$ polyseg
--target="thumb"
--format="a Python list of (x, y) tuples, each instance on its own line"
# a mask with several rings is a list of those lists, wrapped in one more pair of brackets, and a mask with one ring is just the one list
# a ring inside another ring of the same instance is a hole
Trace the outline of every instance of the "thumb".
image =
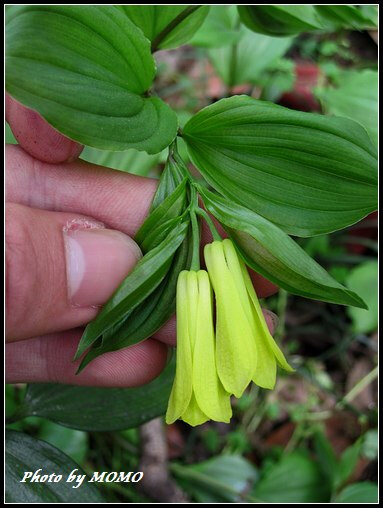
[(61, 331), (84, 325), (96, 316), (100, 306), (104, 304), (141, 257), (141, 252), (137, 244), (128, 236), (120, 232), (104, 228), (102, 224), (86, 217), (68, 213), (61, 213), (35, 209), (13, 203), (6, 206), (6, 340), (19, 340), (49, 333)]

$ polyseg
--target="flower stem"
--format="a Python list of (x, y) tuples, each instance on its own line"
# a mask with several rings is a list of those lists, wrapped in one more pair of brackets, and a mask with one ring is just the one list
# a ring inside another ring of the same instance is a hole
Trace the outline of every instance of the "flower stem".
[(190, 270), (194, 270), (196, 271), (200, 270), (200, 230), (196, 213), (198, 209), (198, 196), (195, 188), (191, 185), (190, 208), (190, 214), (192, 229), (193, 247), (193, 251)]
[(212, 234), (213, 238), (213, 240), (218, 241), (222, 241), (222, 238), (215, 226), (211, 218), (206, 211), (198, 207), (195, 211), (196, 211), (196, 213), (204, 218)]
[(200, 270), (200, 256), (199, 252), (200, 248), (200, 235), (198, 221), (195, 211), (191, 211), (190, 214), (192, 227), (193, 243), (193, 253), (192, 258), (191, 265), (190, 269), (196, 271)]

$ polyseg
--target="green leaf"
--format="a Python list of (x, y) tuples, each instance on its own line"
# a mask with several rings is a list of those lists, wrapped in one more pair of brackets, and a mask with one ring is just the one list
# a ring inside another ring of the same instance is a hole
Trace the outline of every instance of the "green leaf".
[(80, 156), (81, 159), (91, 163), (141, 176), (148, 176), (158, 163), (166, 161), (166, 154), (165, 150), (157, 154), (150, 155), (144, 152), (133, 149), (121, 152), (103, 150), (99, 150), (91, 147), (85, 147)]
[(259, 502), (280, 503), (278, 502), (289, 503), (325, 503), (330, 501), (330, 487), (328, 482), (317, 463), (302, 453), (298, 452), (294, 452), (288, 455), (283, 455), (280, 461), (276, 464), (270, 467), (262, 478), (255, 486), (253, 493)]
[(145, 255), (138, 263), (133, 270), (125, 279), (111, 297), (94, 320), (88, 324), (80, 341), (75, 357), (77, 359), (102, 335), (110, 328), (124, 318), (127, 314), (131, 312), (152, 293), (165, 277), (169, 268), (174, 254), (184, 239), (189, 224), (185, 222), (178, 225), (168, 236), (165, 240), (152, 250)]
[(376, 151), (364, 129), (357, 123), (347, 119), (295, 111), (245, 96), (235, 96), (220, 101), (203, 109), (187, 122), (183, 134), (192, 160), (209, 184), (228, 198), (252, 210), (273, 222), (286, 232), (298, 236), (313, 236), (343, 228), (359, 220), (375, 209), (377, 205), (377, 160)]
[(71, 458), (76, 462), (81, 463), (85, 460), (88, 449), (88, 434), (82, 431), (67, 428), (47, 420), (42, 420), (39, 424), (38, 434), (37, 437), (42, 440), (49, 443), (60, 450)]
[[(314, 7), (324, 27), (328, 29), (336, 30), (341, 28), (358, 30), (361, 29), (375, 28), (377, 25), (377, 20), (376, 13), (373, 11), (367, 12), (360, 9), (361, 6), (343, 5), (316, 5)], [(378, 6), (369, 6), (373, 8)]]
[(354, 293), (337, 282), (296, 243), (285, 233), (275, 225), (259, 215), (199, 186), (199, 191), (206, 207), (224, 226), (234, 241), (239, 252), (246, 264), (271, 281), (290, 292), (304, 297), (360, 307), (365, 307), (364, 302)]
[(240, 37), (239, 41), (235, 43), (235, 46), (226, 46), (221, 48), (211, 49), (208, 52), (209, 57), (218, 74), (226, 85), (233, 86), (247, 83), (258, 84), (262, 77), (266, 69), (274, 64), (278, 58), (285, 54), (285, 53), (291, 45), (293, 40), (290, 38), (278, 38), (254, 33), (242, 25), (238, 30)]
[(360, 123), (367, 131), (371, 139), (376, 146), (378, 145), (378, 72), (372, 70), (366, 69), (359, 71), (342, 71), (337, 74), (338, 87), (334, 88), (321, 88), (315, 90), (315, 95), (320, 99), (326, 113), (336, 115), (347, 117)]
[[(6, 472), (5, 477), (5, 486), (6, 492), (5, 499), (7, 503), (104, 503), (103, 499), (96, 487), (85, 479), (80, 488), (74, 489), (73, 483), (65, 481), (73, 470), (77, 470), (75, 474), (85, 474), (78, 465), (63, 453), (47, 443), (20, 432), (6, 430), (5, 453)], [(34, 472), (40, 469), (40, 476), (54, 474), (63, 476), (60, 482), (21, 482), (25, 472)]]
[(338, 470), (338, 464), (335, 453), (330, 442), (322, 431), (317, 431), (314, 436), (314, 448), (323, 472), (328, 478), (328, 480), (332, 489)]
[[(135, 236), (135, 240), (140, 246), (144, 253), (149, 251), (161, 242), (168, 235), (172, 228), (173, 224), (172, 220), (177, 219), (181, 220), (181, 215), (185, 209), (187, 190), (187, 178), (185, 178), (168, 197), (150, 213), (138, 231)], [(158, 239), (158, 231), (161, 232)], [(153, 233), (156, 236), (153, 238)]]
[(82, 362), (79, 370), (83, 369), (90, 361), (106, 352), (118, 350), (138, 343), (153, 335), (157, 330), (163, 326), (166, 322), (175, 312), (176, 290), (178, 276), (181, 271), (189, 269), (191, 260), (190, 257), (192, 246), (192, 236), (190, 230), (181, 245), (176, 252), (171, 266), (168, 273), (165, 278), (157, 288), (135, 309), (115, 325), (106, 331), (103, 335), (103, 340), (100, 346), (94, 347), (87, 353)]
[(376, 459), (378, 455), (379, 445), (379, 440), (378, 429), (370, 429), (363, 435), (362, 446), (361, 454), (366, 458), (370, 460)]
[(249, 487), (257, 478), (257, 472), (253, 465), (241, 456), (237, 455), (222, 455), (197, 464), (187, 466), (183, 466), (176, 464), (171, 464), (171, 470), (187, 492), (191, 494), (199, 503), (230, 502), (239, 502), (246, 497), (246, 493)]
[(354, 444), (346, 449), (343, 453), (341, 457), (338, 465), (337, 472), (334, 485), (336, 489), (342, 486), (349, 478), (354, 471), (356, 467), (358, 459), (360, 455), (362, 442), (358, 440)]
[(8, 144), (18, 144), (18, 143), (8, 123), (6, 121), (5, 126), (5, 143)]
[(261, 6), (249, 5), (238, 6), (238, 10), (241, 20), (249, 29), (262, 34), (274, 36), (286, 36), (298, 34), (302, 32), (316, 30), (322, 28), (322, 24), (313, 6), (305, 5), (293, 5), (289, 6), (279, 5), (265, 5)]
[(295, 81), (295, 66), (293, 61), (285, 58), (280, 58), (268, 66), (268, 67), (257, 80), (257, 84), (262, 87), (262, 99), (273, 102), (277, 102), (283, 93), (293, 89)]
[(184, 44), (190, 39), (203, 23), (209, 10), (209, 6), (190, 5), (126, 5), (120, 7), (134, 24), (140, 28), (144, 34), (152, 43), (152, 50), (165, 49), (173, 48)]
[(169, 153), (164, 170), (161, 175), (160, 181), (153, 199), (151, 207), (151, 212), (159, 206), (167, 197), (171, 195), (189, 173), (182, 159), (178, 153), (176, 140), (169, 148)]
[(146, 97), (155, 75), (155, 65), (150, 50), (150, 44), (139, 29), (116, 6), (36, 6), (30, 5), (11, 11), (6, 27), (6, 89), (14, 98), (38, 112), (55, 128), (70, 138), (86, 145), (105, 150), (123, 150), (134, 148), (156, 154), (169, 145), (176, 135), (177, 125), (177, 116), (166, 104), (156, 97)]
[[(201, 47), (214, 48), (231, 45), (231, 44), (237, 43), (241, 36), (240, 32), (236, 27), (237, 13), (235, 5), (227, 6), (219, 6), (211, 5), (209, 13), (201, 28), (200, 28), (189, 42), (189, 44)], [(224, 38), (222, 35), (224, 32)]]
[(369, 261), (361, 264), (351, 270), (346, 279), (345, 283), (348, 288), (358, 293), (366, 302), (368, 306), (368, 310), (358, 309), (348, 309), (347, 311), (352, 321), (352, 328), (355, 333), (369, 333), (375, 331), (378, 326), (378, 265), (377, 261)]
[(175, 362), (170, 362), (163, 372), (156, 378), (148, 384), (135, 388), (103, 388), (53, 384), (34, 384), (28, 385), (27, 393), (22, 408), (25, 415), (43, 417), (70, 428), (87, 431), (113, 431), (136, 427), (158, 416), (165, 414), (168, 400), (172, 386), (175, 369)]
[(375, 504), (378, 503), (378, 489), (377, 485), (371, 482), (360, 482), (350, 485), (343, 489), (339, 495), (335, 498), (334, 503), (356, 503), (360, 504), (371, 503)]

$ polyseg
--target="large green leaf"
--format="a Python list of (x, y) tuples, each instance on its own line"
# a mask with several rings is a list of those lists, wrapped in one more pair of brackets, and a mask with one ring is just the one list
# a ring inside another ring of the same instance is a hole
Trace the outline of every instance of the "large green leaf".
[(189, 42), (189, 44), (202, 47), (211, 48), (216, 48), (233, 44), (239, 40), (242, 35), (237, 27), (237, 19), (238, 17), (235, 5), (223, 6), (212, 5), (206, 19), (201, 27)]
[(177, 121), (175, 113), (157, 97), (149, 97), (147, 93), (154, 79), (155, 67), (149, 42), (140, 31), (119, 8), (112, 6), (25, 6), (11, 11), (6, 27), (6, 89), (13, 97), (27, 106), (38, 111), (49, 123), (70, 138), (92, 147), (109, 150), (125, 150), (131, 147), (156, 154), (169, 145), (176, 135)]
[(378, 72), (372, 70), (367, 69), (359, 71), (343, 71), (337, 74), (336, 79), (338, 87), (334, 88), (317, 88), (315, 91), (316, 96), (320, 99), (326, 113), (347, 117), (360, 123), (366, 129), (375, 145), (378, 146)]
[[(89, 483), (86, 477), (80, 488), (73, 488), (74, 483), (66, 481), (72, 471), (76, 470), (76, 475), (85, 474), (75, 462), (63, 453), (46, 442), (36, 439), (24, 433), (8, 430), (6, 434), (5, 447), (5, 499), (7, 503), (103, 503), (104, 500), (93, 483)], [(34, 472), (41, 469), (40, 476), (47, 475), (62, 475), (61, 481), (55, 482), (31, 482), (27, 480), (22, 482), (25, 472)]]
[(358, 293), (367, 302), (368, 310), (360, 309), (348, 309), (348, 313), (352, 321), (352, 325), (354, 333), (369, 333), (375, 331), (378, 326), (378, 312), (379, 308), (378, 297), (378, 282), (379, 278), (378, 271), (378, 262), (374, 260), (362, 263), (351, 270), (346, 279), (345, 283), (348, 288)]
[(43, 417), (70, 428), (87, 431), (111, 431), (137, 427), (145, 422), (165, 413), (172, 385), (175, 369), (175, 365), (172, 360), (159, 376), (148, 384), (135, 388), (103, 388), (53, 384), (34, 384), (28, 385), (26, 396), (19, 411), (20, 416), (36, 416)]
[(274, 36), (286, 36), (298, 34), (302, 32), (316, 30), (322, 28), (322, 24), (313, 6), (307, 5), (292, 5), (288, 6), (282, 5), (246, 5), (237, 7), (242, 21), (249, 29), (262, 34)]
[(203, 23), (209, 10), (208, 6), (193, 5), (189, 6), (185, 5), (126, 5), (120, 7), (135, 25), (139, 27), (147, 38), (151, 41), (153, 50), (174, 48), (187, 42), (194, 34)]
[[(324, 27), (328, 29), (336, 30), (341, 28), (352, 29), (365, 29), (377, 27), (377, 18), (376, 20), (377, 12), (372, 11), (366, 11), (359, 8), (363, 6), (343, 5), (316, 5), (314, 7)], [(368, 6), (373, 7), (377, 8), (377, 6)]]
[(249, 487), (253, 484), (257, 477), (257, 471), (252, 464), (242, 457), (238, 455), (222, 455), (197, 464), (183, 466), (176, 464), (171, 464), (170, 468), (185, 490), (195, 498), (197, 502), (201, 503), (230, 502), (234, 503), (242, 501), (246, 496)]
[(120, 285), (108, 301), (94, 320), (88, 324), (80, 341), (75, 357), (78, 358), (100, 337), (109, 329), (123, 319), (130, 313), (153, 292), (165, 277), (171, 264), (174, 254), (183, 241), (189, 224), (185, 222), (176, 226), (164, 240), (160, 244), (145, 255), (138, 263), (133, 270)]
[(361, 440), (357, 440), (354, 444), (348, 447), (342, 454), (339, 461), (334, 485), (336, 489), (345, 484), (347, 480), (355, 470), (360, 455), (361, 449)]
[(166, 158), (166, 151), (150, 155), (144, 152), (131, 149), (121, 152), (102, 150), (89, 147), (85, 147), (80, 156), (81, 159), (91, 163), (126, 172), (142, 176), (148, 176), (153, 169), (161, 162), (164, 162)]
[(83, 463), (86, 459), (89, 448), (88, 443), (89, 437), (87, 433), (83, 431), (68, 428), (45, 419), (39, 421), (37, 438), (49, 443), (60, 450), (73, 459), (76, 463)]
[(264, 476), (256, 485), (252, 494), (261, 502), (280, 503), (281, 499), (285, 503), (325, 503), (330, 501), (330, 485), (327, 478), (322, 472), (318, 464), (304, 454), (298, 451), (287, 455), (283, 455), (280, 461), (276, 464), (268, 469)]
[(210, 49), (208, 53), (209, 57), (218, 73), (226, 85), (233, 86), (248, 83), (256, 84), (260, 81), (265, 70), (287, 51), (293, 41), (290, 37), (282, 38), (272, 37), (255, 33), (242, 25), (238, 28), (239, 40), (234, 45), (218, 48)]
[(275, 223), (288, 233), (299, 236), (311, 236), (333, 231), (354, 223), (377, 208), (377, 160), (376, 151), (364, 129), (357, 123), (347, 119), (295, 111), (245, 96), (235, 96), (218, 102), (201, 110), (186, 124), (183, 133), (192, 160), (209, 183), (226, 197), (258, 213)]
[(371, 482), (365, 481), (367, 482), (359, 482), (348, 486), (342, 490), (334, 500), (335, 503), (343, 503), (352, 504), (356, 503), (361, 504), (378, 504), (378, 485)]
[(268, 220), (249, 210), (204, 189), (199, 186), (199, 191), (206, 207), (226, 228), (235, 243), (246, 263), (252, 268), (273, 282), (290, 292), (309, 298), (366, 308), (364, 302), (354, 293), (337, 282), (296, 243), (284, 232)]

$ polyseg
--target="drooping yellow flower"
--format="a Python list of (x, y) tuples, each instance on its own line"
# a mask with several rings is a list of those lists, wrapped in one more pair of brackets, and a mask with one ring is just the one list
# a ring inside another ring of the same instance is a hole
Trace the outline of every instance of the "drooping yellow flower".
[(245, 265), (239, 257), (231, 240), (225, 239), (205, 246), (205, 261), (216, 297), (217, 313), (216, 335), (217, 351), (217, 370), (221, 381), (226, 391), (240, 397), (251, 380), (261, 387), (270, 389), (274, 387), (276, 379), (276, 364), (288, 371), (293, 371), (269, 331), (255, 291)]
[(197, 271), (182, 271), (179, 276), (177, 286), (177, 356), (176, 373), (169, 401), (166, 417), (166, 423), (170, 424), (179, 418), (193, 426), (201, 424), (210, 419), (229, 423), (232, 413), (230, 402), (230, 394), (225, 391), (218, 376), (216, 366), (216, 345), (213, 320), (212, 291), (208, 275), (205, 270)]

